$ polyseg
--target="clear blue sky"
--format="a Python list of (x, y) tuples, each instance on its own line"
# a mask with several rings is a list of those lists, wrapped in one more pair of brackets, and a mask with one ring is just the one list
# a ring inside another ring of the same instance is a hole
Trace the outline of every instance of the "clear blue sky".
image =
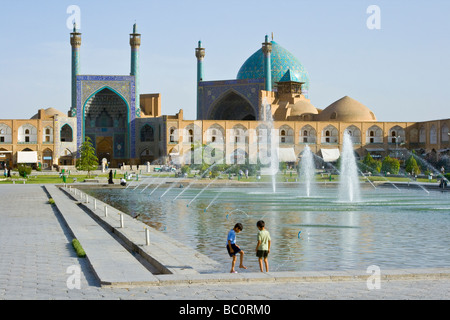
[[(66, 22), (70, 15), (66, 12), (69, 5), (77, 5), (81, 10), (81, 74), (130, 74), (129, 34), (135, 21), (142, 36), (141, 55), (141, 93), (162, 93), (162, 114), (175, 114), (182, 107), (186, 119), (196, 119), (196, 59), (194, 53), (197, 41), (201, 39), (206, 51), (204, 66), (205, 80), (235, 79), (240, 67), (250, 55), (260, 48), (266, 34), (274, 33), (274, 40), (297, 57), (309, 73), (311, 78), (310, 93), (311, 102), (318, 108), (324, 108), (347, 94), (370, 108), (380, 121), (417, 121), (450, 118), (450, 89), (450, 0), (417, 1), (413, 0), (335, 0), (281, 0), (277, 1), (257, 0), (232, 0), (222, 1), (206, 0), (138, 1), (92, 0), (50, 1), (3, 1), (0, 13), (0, 73), (1, 119), (28, 119), (39, 109), (53, 107), (67, 113), (70, 107), (71, 69), (71, 50)], [(371, 15), (366, 12), (368, 5), (378, 5), (381, 10), (381, 30), (369, 30), (365, 22)]]

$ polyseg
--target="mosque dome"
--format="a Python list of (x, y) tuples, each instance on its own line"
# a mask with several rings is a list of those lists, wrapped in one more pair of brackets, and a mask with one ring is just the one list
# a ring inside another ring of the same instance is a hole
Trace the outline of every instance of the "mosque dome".
[[(271, 59), (271, 70), (272, 86), (274, 87), (276, 83), (280, 81), (289, 68), (294, 77), (305, 84), (302, 87), (303, 94), (308, 98), (309, 82), (309, 75), (297, 58), (294, 56), (287, 50), (274, 41), (271, 41), (272, 46)], [(264, 78), (264, 54), (261, 48), (248, 58), (241, 67), (237, 75), (237, 79), (260, 79)]]
[[(54, 108), (51, 108), (51, 107), (44, 110), (42, 109), (45, 116), (46, 117), (48, 118), (53, 117), (56, 115), (63, 117), (64, 117), (67, 115), (62, 112)], [(38, 113), (34, 115), (31, 119), (39, 119), (39, 111)]]
[(306, 100), (301, 100), (292, 105), (291, 109), (290, 116), (300, 116), (306, 114), (318, 114), (318, 110), (309, 101), (305, 99)]
[(376, 118), (373, 112), (367, 107), (361, 103), (347, 96), (346, 96), (336, 101), (323, 110), (318, 116), (318, 120), (323, 121), (327, 121), (331, 120), (338, 121), (350, 122), (357, 121), (376, 121)]

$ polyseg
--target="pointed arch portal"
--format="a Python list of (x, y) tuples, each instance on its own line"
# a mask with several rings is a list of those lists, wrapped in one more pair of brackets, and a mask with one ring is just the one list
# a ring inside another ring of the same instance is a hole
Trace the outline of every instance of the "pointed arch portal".
[(230, 91), (221, 98), (220, 97), (211, 110), (208, 119), (221, 120), (256, 120), (256, 113), (250, 102), (240, 95), (234, 91)]
[[(76, 109), (72, 109), (72, 115), (76, 115), (77, 119), (77, 128), (76, 137), (77, 138), (77, 151), (88, 135), (91, 139), (95, 148), (100, 141), (103, 149), (103, 154), (108, 154), (111, 158), (111, 164), (116, 165), (120, 163), (126, 162), (136, 157), (136, 148), (135, 119), (140, 116), (140, 110), (136, 109), (135, 92), (135, 76), (129, 76), (85, 75), (77, 75), (77, 86)], [(79, 157), (79, 151), (76, 156)]]
[(90, 137), (96, 150), (96, 154), (100, 162), (104, 157), (109, 163), (114, 159), (122, 159), (127, 157), (128, 143), (128, 133), (129, 129), (128, 120), (128, 106), (124, 99), (112, 89), (106, 87), (93, 94), (86, 102), (84, 108), (84, 135)]

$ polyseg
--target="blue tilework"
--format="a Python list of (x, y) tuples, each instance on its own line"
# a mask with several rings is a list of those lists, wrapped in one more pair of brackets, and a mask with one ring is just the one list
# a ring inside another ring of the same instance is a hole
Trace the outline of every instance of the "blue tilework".
[(84, 114), (83, 109), (86, 102), (94, 93), (98, 92), (104, 88), (110, 89), (120, 95), (126, 103), (128, 108), (128, 126), (129, 148), (130, 158), (135, 158), (136, 153), (135, 146), (136, 142), (135, 131), (136, 107), (135, 82), (135, 76), (118, 76), (96, 75), (77, 75), (77, 97), (76, 101), (77, 131), (77, 150), (80, 148), (84, 134)]
[(264, 79), (251, 79), (247, 80), (234, 80), (212, 81), (199, 82), (199, 101), (198, 120), (207, 119), (212, 109), (217, 102), (228, 93), (232, 91), (236, 92), (246, 99), (254, 109), (257, 119), (259, 116), (259, 91), (264, 89)]
[[(309, 83), (309, 75), (297, 58), (274, 41), (271, 41), (272, 45), (271, 60), (271, 66), (272, 86), (275, 86), (276, 82), (280, 82), (280, 81), (289, 68), (292, 74), (291, 76), (296, 78), (301, 82), (306, 83), (302, 86), (302, 90), (305, 96), (308, 97)], [(240, 69), (237, 75), (237, 79), (257, 79), (264, 78), (264, 53), (263, 55), (262, 47), (246, 60)]]

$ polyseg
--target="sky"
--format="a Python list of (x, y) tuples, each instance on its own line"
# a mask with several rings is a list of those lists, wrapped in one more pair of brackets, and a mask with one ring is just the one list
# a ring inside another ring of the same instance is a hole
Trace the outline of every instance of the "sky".
[[(68, 23), (79, 17), (81, 37), (81, 74), (129, 75), (130, 71), (130, 55), (129, 36), (135, 21), (142, 36), (140, 51), (140, 93), (161, 93), (163, 114), (175, 114), (183, 108), (185, 119), (196, 119), (196, 67), (195, 48), (199, 39), (206, 50), (204, 64), (204, 81), (235, 79), (242, 64), (256, 51), (260, 49), (265, 36), (274, 33), (274, 40), (298, 58), (310, 76), (309, 98), (316, 107), (322, 109), (344, 96), (349, 96), (369, 107), (380, 121), (412, 122), (450, 118), (450, 100), (448, 96), (450, 85), (450, 0), (419, 1), (415, 0), (281, 0), (277, 1), (257, 0), (151, 0), (147, 1), (83, 0), (12, 1), (0, 0), (0, 76), (0, 119), (27, 119), (36, 114), (38, 109), (52, 107), (64, 112), (70, 110), (71, 92), (71, 51)], [(72, 5), (79, 7), (79, 14), (67, 9)], [(371, 5), (376, 5), (379, 11), (367, 10)]]

